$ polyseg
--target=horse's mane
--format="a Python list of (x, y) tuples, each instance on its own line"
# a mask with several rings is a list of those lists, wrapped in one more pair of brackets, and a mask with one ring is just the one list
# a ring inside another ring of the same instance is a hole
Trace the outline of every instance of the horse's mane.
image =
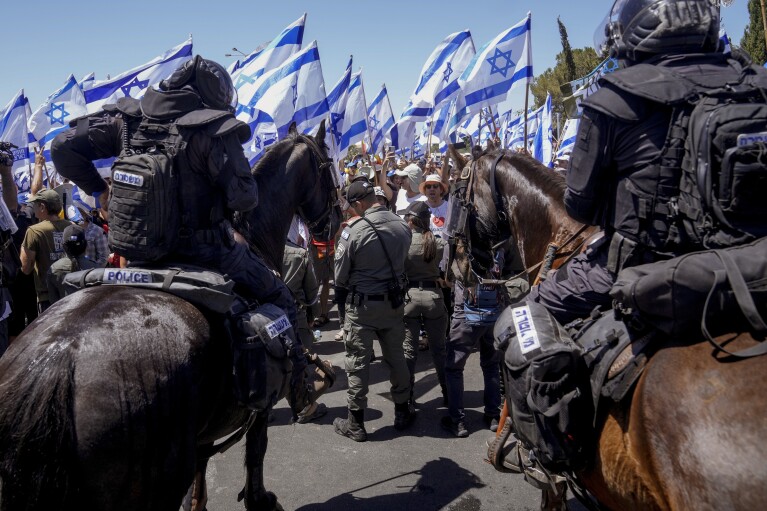
[[(504, 151), (504, 159), (508, 160), (521, 175), (545, 194), (554, 197), (562, 197), (566, 188), (565, 178), (526, 153), (508, 151)], [(497, 150), (487, 153), (497, 157), (502, 150)]]

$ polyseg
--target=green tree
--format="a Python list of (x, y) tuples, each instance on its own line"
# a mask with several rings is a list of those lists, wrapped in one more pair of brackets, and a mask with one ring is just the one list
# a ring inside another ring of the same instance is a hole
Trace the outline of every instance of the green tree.
[[(553, 112), (564, 113), (563, 97), (560, 86), (573, 80), (568, 78), (567, 64), (564, 51), (557, 55), (555, 67), (546, 69), (543, 73), (536, 77), (530, 87), (534, 100), (534, 107), (539, 107), (545, 102), (547, 94), (551, 92)], [(584, 77), (592, 71), (602, 60), (593, 48), (589, 47), (571, 50), (575, 70), (576, 78)]]
[(767, 60), (767, 51), (765, 45), (765, 40), (764, 25), (762, 17), (761, 0), (748, 0), (749, 23), (744, 30), (743, 36), (740, 42), (740, 47), (749, 54), (756, 64), (763, 65)]
[(563, 53), (565, 68), (565, 75), (566, 81), (571, 81), (579, 78), (576, 73), (576, 67), (566, 28), (560, 17), (558, 17), (557, 20), (563, 49)]

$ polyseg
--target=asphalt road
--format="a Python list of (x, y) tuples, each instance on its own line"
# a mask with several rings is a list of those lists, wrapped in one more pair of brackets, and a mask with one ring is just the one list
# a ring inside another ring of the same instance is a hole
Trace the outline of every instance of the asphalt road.
[[(439, 419), (446, 414), (429, 351), (419, 352), (416, 381), (417, 420), (409, 429), (399, 433), (393, 427), (394, 406), (389, 395), (389, 373), (380, 357), (380, 347), (376, 345), (378, 360), (372, 364), (369, 407), (366, 411), (367, 443), (358, 443), (334, 433), (333, 418), (346, 416), (346, 377), (343, 368), (343, 343), (332, 339), (338, 328), (336, 310), (332, 309), (329, 322), (322, 330), (322, 340), (315, 345), (315, 351), (339, 368), (337, 383), (319, 400), (327, 405), (329, 413), (315, 422), (291, 425), (289, 409), (284, 399), (275, 409), (275, 419), (269, 428), (269, 446), (265, 462), (266, 489), (274, 492), (286, 510), (315, 511), (373, 511), (438, 510), (461, 511), (530, 510), (539, 509), (540, 492), (526, 483), (520, 475), (499, 472), (483, 460), (486, 440), (494, 434), (486, 429), (482, 419), (482, 396), (483, 386), (478, 353), (472, 355), (466, 367), (465, 380), (465, 400), (469, 437), (460, 439), (441, 429)], [(244, 485), (244, 441), (210, 460), (208, 468), (209, 511), (241, 511), (245, 504), (237, 502), (237, 495)], [(578, 502), (571, 498), (572, 509), (579, 509)]]

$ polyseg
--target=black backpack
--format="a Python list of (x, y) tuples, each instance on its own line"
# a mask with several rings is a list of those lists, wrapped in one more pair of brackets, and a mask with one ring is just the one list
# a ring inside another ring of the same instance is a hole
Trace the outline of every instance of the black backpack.
[(721, 248), (741, 244), (767, 235), (767, 131), (767, 97), (764, 89), (757, 88), (746, 79), (740, 84), (709, 91), (698, 90), (699, 98), (692, 104), (688, 124), (678, 206), (682, 216), (686, 234), (697, 244), (707, 248)]
[(112, 166), (112, 182), (109, 206), (109, 243), (116, 252), (131, 261), (156, 261), (170, 254), (177, 248), (181, 223), (180, 173), (177, 158), (185, 147), (184, 130), (173, 122), (153, 121), (144, 117), (141, 121), (135, 133), (130, 136), (127, 121), (123, 133), (123, 150)]

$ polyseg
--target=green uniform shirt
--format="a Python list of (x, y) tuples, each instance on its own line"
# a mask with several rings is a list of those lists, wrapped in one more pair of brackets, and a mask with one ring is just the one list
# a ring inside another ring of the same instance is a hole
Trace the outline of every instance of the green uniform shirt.
[(412, 236), (410, 229), (400, 217), (379, 205), (374, 205), (365, 212), (365, 216), (375, 227), (381, 237), (381, 241), (368, 223), (359, 218), (343, 230), (337, 245), (335, 255), (335, 285), (366, 294), (385, 294), (392, 279), (392, 270), (381, 245), (382, 241), (390, 257), (394, 273), (403, 285), (404, 266)]
[(440, 275), (439, 264), (443, 257), (446, 242), (442, 238), (435, 237), (436, 247), (436, 255), (434, 259), (429, 262), (425, 262), (423, 258), (424, 248), (423, 241), (424, 235), (421, 233), (413, 233), (411, 243), (405, 265), (405, 271), (409, 282), (426, 281), (433, 281), (439, 278)]

